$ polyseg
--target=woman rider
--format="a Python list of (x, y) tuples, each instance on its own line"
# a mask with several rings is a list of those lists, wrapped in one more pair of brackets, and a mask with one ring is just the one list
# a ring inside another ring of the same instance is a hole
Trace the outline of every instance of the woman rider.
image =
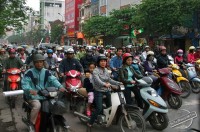
[(133, 68), (131, 65), (132, 65), (133, 60), (133, 56), (129, 53), (125, 53), (122, 58), (123, 58), (123, 65), (121, 69), (119, 71), (120, 80), (122, 81), (125, 87), (124, 96), (125, 94), (126, 103), (132, 105), (132, 102), (131, 91), (133, 92), (137, 101), (139, 107), (142, 108), (143, 108), (143, 103), (141, 99), (140, 91), (139, 90), (135, 85), (136, 82), (134, 81), (136, 77), (137, 79), (142, 78), (142, 75), (137, 73)]
[(91, 118), (87, 125), (90, 127), (92, 126), (95, 120), (96, 120), (98, 115), (101, 114), (101, 113), (103, 109), (103, 95), (106, 95), (106, 106), (109, 107), (111, 106), (111, 97), (110, 90), (111, 84), (114, 85), (119, 85), (122, 83), (112, 80), (110, 77), (110, 73), (109, 75), (107, 68), (106, 70), (107, 62), (107, 57), (105, 55), (101, 54), (100, 54), (97, 59), (97, 66), (94, 70), (92, 75), (93, 79), (94, 94), (94, 100), (96, 104), (96, 110), (92, 113)]

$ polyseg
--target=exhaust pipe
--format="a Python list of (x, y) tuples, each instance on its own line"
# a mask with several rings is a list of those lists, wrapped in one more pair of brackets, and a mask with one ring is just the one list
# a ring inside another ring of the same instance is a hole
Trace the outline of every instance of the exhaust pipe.
[(74, 114), (75, 115), (88, 121), (90, 120), (90, 118), (83, 114), (75, 111)]

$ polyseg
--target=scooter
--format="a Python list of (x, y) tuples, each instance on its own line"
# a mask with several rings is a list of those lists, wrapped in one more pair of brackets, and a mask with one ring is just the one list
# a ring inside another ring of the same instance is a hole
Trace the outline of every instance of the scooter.
[(199, 93), (200, 91), (200, 79), (197, 75), (197, 73), (195, 69), (195, 66), (193, 64), (187, 63), (189, 64), (185, 64), (186, 68), (186, 72), (189, 80), (192, 86), (192, 91), (195, 93)]
[(184, 98), (188, 97), (190, 95), (191, 91), (191, 89), (192, 89), (188, 79), (187, 80), (184, 76), (183, 78), (181, 71), (180, 73), (180, 69), (178, 65), (177, 64), (173, 64), (171, 65), (172, 71), (173, 77), (172, 77), (174, 81), (178, 84), (182, 91), (182, 94), (180, 96)]
[(167, 114), (168, 110), (167, 106), (165, 102), (157, 93), (151, 86), (153, 82), (153, 80), (149, 77), (143, 77), (142, 79), (136, 80), (136, 86), (140, 89), (140, 93), (144, 103), (143, 116), (145, 119), (145, 120), (149, 121), (149, 122), (153, 128), (157, 130), (161, 130), (165, 129), (168, 125), (169, 120)]
[(159, 69), (158, 71), (160, 78), (159, 77), (160, 82), (160, 86), (162, 90), (160, 91), (162, 91), (161, 96), (165, 101), (166, 99), (168, 103), (171, 108), (176, 109), (180, 108), (182, 105), (182, 100), (180, 96), (182, 93), (182, 91), (178, 85), (170, 78), (168, 76), (170, 72), (171, 71), (167, 68), (161, 68), (163, 69)]
[[(4, 81), (6, 81), (5, 84), (7, 88), (6, 90), (8, 91), (8, 90), (12, 91), (21, 89), (20, 88), (21, 72), (21, 70), (17, 68), (9, 68), (11, 69), (7, 69), (6, 74), (7, 72), (7, 80)], [(11, 96), (13, 97), (8, 97), (8, 101), (10, 105), (11, 108), (15, 108), (15, 106), (16, 96)]]
[[(120, 86), (111, 92), (111, 98), (112, 106), (108, 107), (109, 108), (104, 107), (103, 109), (103, 113), (97, 117), (96, 123), (103, 126), (108, 127), (112, 125), (113, 121), (117, 121), (114, 123), (119, 123), (120, 129), (123, 132), (144, 132), (146, 128), (146, 124), (144, 119), (140, 112), (138, 107), (130, 105), (127, 105), (126, 102), (124, 95), (122, 91), (125, 89), (123, 85), (120, 85)], [(90, 121), (90, 117), (86, 116), (84, 113), (75, 111), (74, 114), (86, 122)]]
[(78, 102), (83, 99), (82, 98), (82, 97), (77, 94), (77, 89), (82, 88), (81, 75), (82, 74), (78, 71), (74, 70), (71, 70), (65, 73), (66, 77), (65, 83), (67, 91), (67, 97), (70, 105), (70, 109), (75, 110), (76, 110)]
[[(38, 95), (43, 96), (46, 98), (45, 100), (41, 101), (41, 109), (37, 117), (35, 127), (30, 121), (30, 115), (32, 108), (31, 106), (27, 101), (25, 97), (24, 100), (23, 107), (26, 113), (26, 117), (22, 117), (22, 121), (27, 125), (28, 129), (29, 132), (44, 132), (49, 131), (58, 132), (62, 131), (63, 132), (68, 132), (68, 131), (70, 128), (69, 124), (67, 122), (63, 116), (63, 115), (66, 111), (66, 109), (65, 104), (61, 101), (59, 100), (58, 96), (59, 92), (57, 88), (53, 87), (50, 87), (43, 89), (38, 92)], [(7, 92), (4, 92), (4, 96), (11, 96), (15, 95), (24, 94), (24, 91), (22, 90), (16, 90), (16, 91), (11, 93)]]

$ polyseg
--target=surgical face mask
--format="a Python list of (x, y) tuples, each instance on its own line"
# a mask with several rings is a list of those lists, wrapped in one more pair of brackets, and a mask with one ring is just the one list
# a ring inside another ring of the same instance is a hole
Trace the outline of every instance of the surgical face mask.
[(154, 60), (154, 56), (150, 56), (149, 59), (149, 61), (153, 61)]
[(179, 53), (178, 56), (183, 56), (183, 54), (181, 53)]

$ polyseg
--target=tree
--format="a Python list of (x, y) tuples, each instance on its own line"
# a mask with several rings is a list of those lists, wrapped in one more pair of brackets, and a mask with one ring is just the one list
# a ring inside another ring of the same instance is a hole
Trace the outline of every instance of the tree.
[(51, 41), (53, 42), (60, 43), (61, 38), (63, 34), (63, 25), (64, 23), (59, 20), (57, 20), (51, 23)]
[(0, 0), (0, 31), (0, 36), (4, 34), (5, 30), (10, 30), (9, 26), (15, 28), (17, 27), (22, 28), (22, 25), (26, 23), (27, 15), (26, 16), (27, 11), (31, 10), (31, 9), (25, 6), (26, 2), (26, 0)]
[(191, 26), (191, 20), (189, 23), (188, 18), (188, 16), (192, 16), (195, 10), (197, 10), (200, 6), (200, 1), (198, 0), (150, 0), (142, 0), (142, 2), (140, 5), (136, 6), (136, 13), (134, 17), (135, 26), (138, 28), (144, 28), (147, 33), (150, 34), (158, 33), (165, 34), (172, 34), (172, 29), (175, 27), (183, 26), (187, 26), (187, 24)]

